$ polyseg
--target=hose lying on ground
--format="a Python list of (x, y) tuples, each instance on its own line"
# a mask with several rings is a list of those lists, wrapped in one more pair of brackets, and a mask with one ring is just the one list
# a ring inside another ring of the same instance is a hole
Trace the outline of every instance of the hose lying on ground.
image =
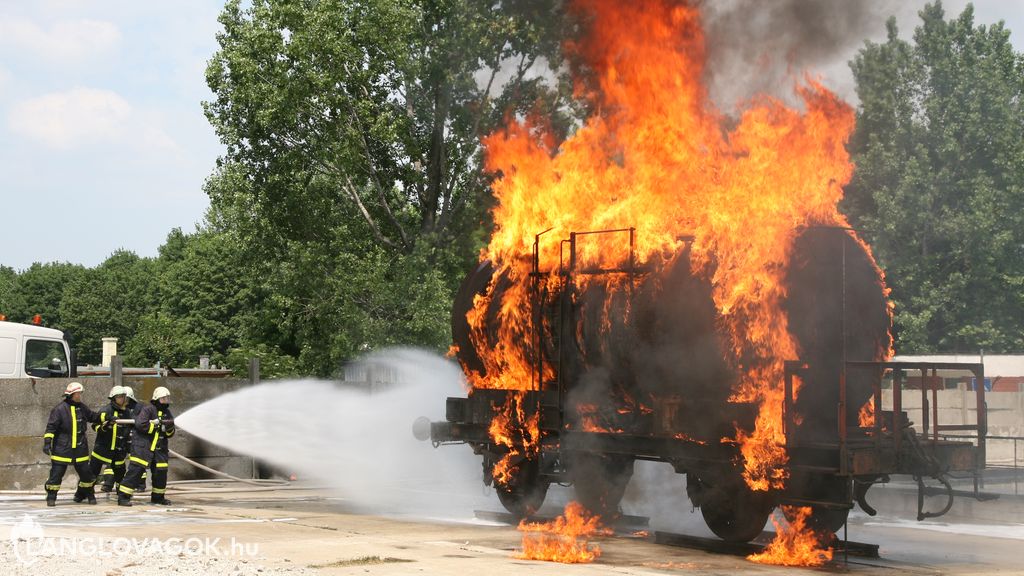
[[(293, 486), (290, 480), (262, 479), (245, 479), (214, 469), (199, 463), (170, 449), (169, 455), (210, 474), (226, 479), (224, 480), (210, 479), (177, 480), (167, 482), (168, 487), (190, 495), (212, 493), (247, 492), (266, 492), (278, 490), (314, 490), (326, 488), (321, 486)], [(5, 498), (1, 501), (36, 501), (45, 498), (45, 494), (40, 494), (38, 490), (0, 490), (0, 496), (22, 496), (11, 498)], [(239, 489), (227, 487), (190, 489), (185, 486), (201, 483), (213, 483), (226, 481), (238, 482), (251, 486), (244, 489)]]

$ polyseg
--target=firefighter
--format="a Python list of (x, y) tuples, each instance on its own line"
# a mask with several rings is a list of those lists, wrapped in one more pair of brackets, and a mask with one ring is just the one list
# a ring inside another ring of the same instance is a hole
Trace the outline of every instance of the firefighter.
[(170, 409), (170, 391), (164, 387), (157, 387), (154, 391), (151, 403), (141, 407), (135, 418), (128, 469), (122, 482), (118, 489), (118, 505), (131, 506), (132, 495), (140, 488), (142, 475), (147, 469), (152, 471), (151, 503), (161, 505), (171, 505), (170, 501), (165, 498), (169, 459), (168, 439), (175, 434), (173, 415)]
[[(129, 386), (124, 386), (128, 404), (128, 418), (134, 419), (138, 412), (143, 407), (136, 399), (134, 393), (133, 388)], [(143, 471), (139, 486), (135, 491), (145, 490), (145, 487), (148, 475), (148, 471)], [(129, 425), (128, 430), (129, 437), (127, 443), (129, 450), (131, 445), (131, 437), (134, 427)]]
[(78, 487), (73, 499), (77, 503), (87, 500), (89, 504), (96, 504), (94, 489), (95, 478), (90, 468), (90, 458), (86, 433), (86, 428), (89, 423), (99, 423), (99, 415), (81, 403), (82, 385), (78, 382), (70, 382), (64, 391), (64, 398), (50, 413), (44, 436), (44, 453), (50, 457), (51, 463), (50, 474), (45, 486), (47, 506), (55, 506), (62, 479), (69, 465), (73, 466), (79, 478)]
[(115, 420), (128, 418), (127, 395), (123, 386), (113, 386), (108, 396), (110, 403), (99, 412), (99, 424), (93, 424), (96, 431), (95, 445), (91, 457), (90, 467), (93, 475), (99, 480), (101, 469), (103, 473), (103, 484), (101, 488), (102, 492), (111, 492), (115, 482), (120, 483), (124, 475), (128, 448), (128, 426), (118, 425)]

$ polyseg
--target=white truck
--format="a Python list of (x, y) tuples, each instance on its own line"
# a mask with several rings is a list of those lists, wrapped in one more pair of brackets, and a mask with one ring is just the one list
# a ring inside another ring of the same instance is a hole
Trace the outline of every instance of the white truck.
[(9, 378), (55, 378), (72, 376), (70, 369), (71, 353), (63, 331), (29, 324), (0, 321), (0, 379)]

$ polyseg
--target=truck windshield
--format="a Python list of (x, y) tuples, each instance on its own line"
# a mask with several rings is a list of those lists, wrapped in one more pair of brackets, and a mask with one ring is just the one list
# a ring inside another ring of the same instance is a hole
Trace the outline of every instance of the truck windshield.
[(27, 341), (25, 349), (25, 370), (28, 375), (41, 378), (58, 377), (67, 377), (69, 373), (67, 356), (62, 342), (32, 339)]

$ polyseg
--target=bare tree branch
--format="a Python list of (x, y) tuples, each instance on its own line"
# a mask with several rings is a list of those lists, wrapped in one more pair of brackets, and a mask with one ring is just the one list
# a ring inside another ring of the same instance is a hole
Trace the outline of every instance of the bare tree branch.
[[(370, 172), (370, 180), (377, 192), (379, 200), (391, 224), (395, 227), (399, 234), (401, 244), (403, 248), (409, 248), (409, 239), (403, 227), (394, 214), (387, 199), (386, 192), (380, 180), (365, 131), (352, 101), (352, 97), (348, 95), (347, 91), (343, 91), (346, 97), (345, 101), (349, 111), (349, 116), (354, 123), (362, 145)], [(346, 63), (345, 68), (346, 74), (351, 74)], [(360, 206), (361, 210), (365, 210), (365, 206)]]
[(390, 238), (383, 234), (376, 222), (363, 203), (349, 176), (346, 174), (343, 176), (345, 180), (344, 189), (355, 203), (360, 211), (364, 219), (369, 225), (374, 236), (380, 243), (390, 248), (398, 248), (399, 246)]

